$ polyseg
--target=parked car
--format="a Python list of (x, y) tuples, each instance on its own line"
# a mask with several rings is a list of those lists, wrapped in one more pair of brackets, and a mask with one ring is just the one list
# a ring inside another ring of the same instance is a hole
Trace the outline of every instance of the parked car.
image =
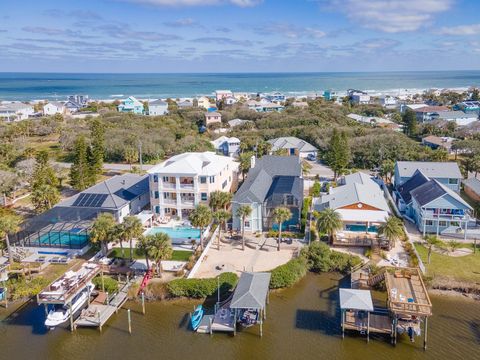
[(313, 154), (308, 154), (307, 159), (307, 160), (311, 161), (315, 161), (317, 160), (315, 155)]

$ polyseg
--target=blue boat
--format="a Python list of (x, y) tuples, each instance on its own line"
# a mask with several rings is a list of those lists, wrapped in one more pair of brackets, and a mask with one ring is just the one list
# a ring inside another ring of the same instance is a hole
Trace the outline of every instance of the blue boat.
[(191, 317), (191, 326), (192, 330), (196, 331), (198, 328), (200, 324), (203, 317), (204, 311), (203, 307), (202, 305), (198, 305), (193, 313)]
[(5, 299), (6, 289), (4, 288), (0, 288), (0, 301), (1, 301)]

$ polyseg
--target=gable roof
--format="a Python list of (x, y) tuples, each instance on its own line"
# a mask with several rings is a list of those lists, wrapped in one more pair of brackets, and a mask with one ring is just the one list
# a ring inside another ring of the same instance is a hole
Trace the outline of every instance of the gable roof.
[(229, 157), (217, 155), (213, 152), (189, 152), (177, 155), (176, 155), (161, 163), (156, 165), (147, 171), (150, 174), (154, 174), (158, 173), (163, 174), (183, 174), (196, 175), (211, 176), (215, 175), (225, 168), (229, 163), (231, 166), (238, 164)]
[(457, 163), (455, 162), (432, 162), (410, 161), (396, 161), (396, 172), (398, 169), (398, 175), (401, 177), (410, 177), (414, 174), (417, 169), (421, 170), (424, 174), (430, 178), (463, 178)]
[[(254, 167), (249, 170), (247, 178), (238, 190), (234, 197), (233, 201), (240, 203), (253, 203), (251, 202), (263, 203), (271, 187), (275, 177), (289, 176), (300, 178), (302, 173), (301, 164), (298, 157), (294, 156), (272, 156), (266, 155), (259, 159), (256, 159), (256, 163)], [(298, 184), (296, 186), (303, 186), (303, 184), (296, 183)]]
[(90, 207), (106, 209), (120, 209), (132, 200), (140, 195), (148, 193), (149, 189), (148, 179), (148, 175), (139, 175), (128, 173), (129, 174), (118, 175), (97, 184), (61, 202), (56, 206), (67, 207)]
[(302, 181), (298, 176), (278, 176), (274, 177), (271, 185), (265, 198), (275, 203), (275, 195), (281, 195), (282, 199), (284, 194), (289, 194), (293, 195), (296, 199), (301, 199), (303, 190), (303, 186), (298, 183)]
[(460, 195), (446, 186), (434, 179), (427, 182), (411, 191), (411, 195), (414, 200), (421, 206), (427, 205), (433, 201), (447, 194), (470, 210), (472, 210), (472, 207), (460, 197)]
[(403, 200), (404, 200), (405, 204), (409, 204), (411, 201), (411, 191), (422, 185), (430, 180), (421, 170), (416, 170), (413, 176), (408, 180), (400, 186), (398, 188), (398, 192)]
[(296, 137), (281, 137), (274, 139), (268, 140), (269, 143), (272, 144), (272, 151), (276, 151), (280, 149), (286, 149), (295, 148), (302, 152), (308, 152), (317, 151), (317, 148), (305, 141)]
[(265, 308), (265, 305), (270, 283), (271, 273), (265, 272), (251, 273), (253, 272), (243, 272), (235, 289), (230, 306), (230, 308), (237, 309), (239, 308), (244, 309), (261, 309)]
[(152, 105), (155, 106), (168, 106), (168, 103), (167, 102), (160, 99), (156, 99), (158, 100), (151, 101), (148, 103), (150, 107)]

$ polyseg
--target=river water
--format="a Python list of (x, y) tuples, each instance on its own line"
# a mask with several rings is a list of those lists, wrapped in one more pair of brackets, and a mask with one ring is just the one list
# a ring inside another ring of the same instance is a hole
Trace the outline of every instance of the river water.
[(424, 353), (420, 337), (412, 344), (406, 335), (400, 337), (396, 347), (390, 345), (389, 338), (372, 336), (372, 340), (367, 344), (363, 336), (348, 335), (342, 340), (340, 331), (338, 307), (338, 284), (343, 281), (338, 274), (309, 275), (294, 287), (271, 294), (262, 339), (258, 335), (258, 326), (239, 333), (234, 337), (227, 334), (206, 335), (193, 333), (187, 329), (187, 314), (197, 302), (183, 300), (179, 301), (147, 303), (145, 316), (141, 314), (141, 307), (135, 303), (127, 303), (126, 307), (132, 308), (132, 335), (128, 334), (127, 313), (123, 310), (109, 320), (102, 333), (92, 329), (79, 329), (73, 333), (63, 327), (48, 332), (43, 326), (44, 315), (43, 308), (32, 304), (0, 324), (0, 359), (199, 359), (333, 359), (440, 359), (479, 359), (480, 349), (480, 303), (460, 297), (432, 296), (434, 314), (429, 321), (428, 350)]

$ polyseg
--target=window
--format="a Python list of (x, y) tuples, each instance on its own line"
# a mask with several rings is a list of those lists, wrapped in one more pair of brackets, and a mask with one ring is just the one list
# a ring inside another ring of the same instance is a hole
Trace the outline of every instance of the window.
[(157, 191), (155, 191), (155, 195), (154, 198), (157, 199), (159, 198), (159, 192)]
[(168, 193), (163, 193), (163, 198), (165, 199), (169, 198), (168, 195)]
[(227, 180), (225, 180), (222, 185), (222, 189), (224, 189), (227, 185)]
[(160, 206), (155, 206), (155, 213), (159, 214), (160, 212)]
[(440, 221), (439, 224), (440, 227), (446, 227), (447, 226), (447, 222), (445, 221)]
[(163, 179), (164, 182), (168, 182), (169, 180), (170, 179), (166, 176), (164, 176)]
[(203, 201), (207, 201), (208, 197), (207, 193), (201, 193), (201, 200)]
[(250, 228), (250, 221), (245, 221), (244, 226), (246, 228)]
[(205, 176), (201, 176), (200, 179), (200, 183), (202, 184), (206, 184), (207, 182), (207, 180)]
[(294, 205), (294, 197), (291, 195), (287, 195), (285, 200), (285, 204), (288, 205)]
[(448, 181), (449, 184), (454, 185), (458, 184), (458, 179), (454, 178), (449, 178)]
[(426, 226), (432, 226), (433, 225), (433, 221), (431, 220), (426, 220), (425, 223)]
[(212, 183), (216, 182), (215, 181), (215, 176), (210, 176), (209, 182)]

